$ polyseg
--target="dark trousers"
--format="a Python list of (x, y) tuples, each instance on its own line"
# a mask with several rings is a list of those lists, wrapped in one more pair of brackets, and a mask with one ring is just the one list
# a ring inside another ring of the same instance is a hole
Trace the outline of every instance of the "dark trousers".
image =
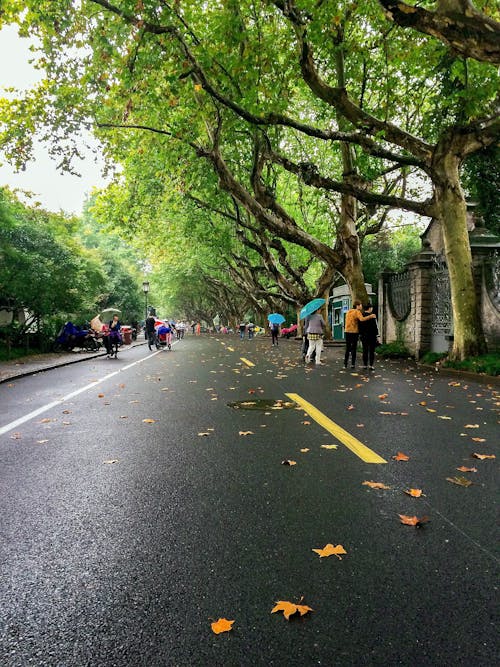
[(363, 362), (364, 366), (373, 366), (374, 364), (376, 341), (376, 337), (362, 337), (361, 341), (363, 349)]
[(274, 344), (278, 345), (278, 331), (271, 330), (272, 340), (272, 345), (274, 345)]
[(345, 332), (346, 346), (344, 362), (344, 366), (348, 366), (349, 356), (353, 357), (350, 365), (355, 366), (357, 347), (359, 333), (351, 333)]

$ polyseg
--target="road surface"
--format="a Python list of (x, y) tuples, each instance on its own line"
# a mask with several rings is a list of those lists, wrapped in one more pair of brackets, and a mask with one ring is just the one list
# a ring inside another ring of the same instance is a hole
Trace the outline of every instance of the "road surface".
[[(241, 340), (227, 336), (189, 336), (168, 351), (150, 353), (145, 345), (123, 352), (118, 360), (95, 359), (0, 385), (0, 596), (0, 664), (4, 667), (146, 667), (343, 665), (496, 665), (498, 660), (497, 613), (498, 554), (494, 529), (498, 460), (472, 458), (470, 454), (495, 455), (498, 443), (498, 393), (494, 387), (423, 371), (408, 363), (383, 362), (370, 374), (342, 370), (339, 351), (328, 349), (323, 367), (303, 367), (295, 341), (283, 341), (274, 349), (268, 339)], [(286, 620), (282, 613), (270, 613), (278, 600), (311, 606), (312, 612)], [(231, 632), (215, 635), (210, 625), (220, 617), (235, 621)], [(312, 549), (341, 544), (347, 554), (321, 558)], [(398, 515), (430, 518), (422, 527), (402, 525)], [(445, 480), (464, 477), (474, 483), (468, 488)], [(424, 492), (419, 499), (403, 493), (413, 488)], [(365, 481), (383, 483), (388, 489), (369, 488)], [(407, 461), (392, 460), (399, 451), (410, 457)], [(462, 465), (478, 472), (456, 471)]]

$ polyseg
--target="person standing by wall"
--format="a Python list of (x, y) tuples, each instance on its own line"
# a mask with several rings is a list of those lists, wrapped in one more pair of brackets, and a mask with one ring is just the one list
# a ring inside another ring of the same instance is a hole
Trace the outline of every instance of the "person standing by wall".
[[(363, 351), (363, 363), (364, 369), (370, 368), (370, 370), (374, 370), (374, 366), (375, 350), (379, 333), (376, 319), (367, 319), (367, 320), (359, 322), (359, 330)], [(373, 313), (373, 305), (369, 303), (363, 306), (363, 316), (367, 316)]]
[(353, 302), (353, 307), (346, 313), (344, 330), (345, 332), (346, 347), (344, 361), (344, 368), (347, 368), (350, 356), (351, 358), (351, 369), (355, 369), (357, 346), (359, 335), (359, 323), (367, 320), (376, 319), (375, 313), (370, 314), (365, 317), (362, 313), (362, 306), (361, 301), (357, 300)]

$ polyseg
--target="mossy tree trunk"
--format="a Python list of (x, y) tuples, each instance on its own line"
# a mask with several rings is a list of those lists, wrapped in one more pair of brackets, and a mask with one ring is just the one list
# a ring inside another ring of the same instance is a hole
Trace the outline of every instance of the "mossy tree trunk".
[(446, 260), (450, 278), (451, 301), (454, 325), (454, 339), (451, 357), (458, 360), (484, 353), (486, 346), (479, 310), (479, 304), (473, 277), (472, 258), (466, 220), (466, 203), (460, 183), (460, 161), (455, 152), (448, 150), (439, 151), (439, 146), (434, 157), (434, 172), (437, 177), (435, 181), (435, 199), (436, 209), (442, 228)]

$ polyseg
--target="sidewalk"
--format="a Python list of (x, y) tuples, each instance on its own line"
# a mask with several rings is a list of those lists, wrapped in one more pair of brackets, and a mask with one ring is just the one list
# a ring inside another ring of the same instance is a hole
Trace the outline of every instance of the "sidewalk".
[[(99, 357), (106, 356), (106, 351), (102, 348), (100, 351), (94, 352), (75, 351), (62, 353), (56, 353), (36, 354), (13, 360), (0, 362), (0, 383), (58, 367), (76, 363)], [(144, 339), (139, 338), (130, 345), (119, 348), (122, 352), (134, 347), (146, 344)]]

